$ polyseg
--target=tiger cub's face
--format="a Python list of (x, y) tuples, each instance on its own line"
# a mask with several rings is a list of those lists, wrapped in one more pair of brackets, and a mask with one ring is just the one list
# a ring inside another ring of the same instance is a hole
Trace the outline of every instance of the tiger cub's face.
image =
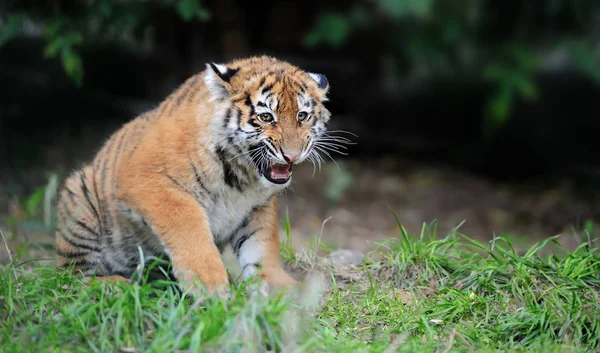
[(275, 186), (285, 186), (290, 182), (293, 165), (300, 163), (308, 158), (315, 162), (320, 158), (315, 151), (321, 141), (327, 139), (325, 125), (330, 117), (330, 113), (323, 105), (329, 85), (325, 75), (305, 72), (290, 64), (268, 57), (257, 57), (226, 64), (207, 64), (204, 81), (211, 93), (219, 112), (224, 112), (222, 119), (223, 136), (237, 157), (254, 166), (258, 177), (263, 179), (263, 184)]

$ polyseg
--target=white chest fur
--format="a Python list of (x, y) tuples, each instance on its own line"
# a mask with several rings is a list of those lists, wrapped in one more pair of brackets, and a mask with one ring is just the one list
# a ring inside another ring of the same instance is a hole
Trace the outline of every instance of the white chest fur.
[(272, 195), (272, 191), (267, 190), (259, 185), (255, 187), (247, 189), (242, 192), (235, 190), (227, 190), (212, 200), (202, 202), (204, 203), (209, 220), (210, 228), (214, 241), (218, 243), (225, 241), (231, 236), (233, 231), (240, 225), (249, 214), (254, 207), (265, 204)]

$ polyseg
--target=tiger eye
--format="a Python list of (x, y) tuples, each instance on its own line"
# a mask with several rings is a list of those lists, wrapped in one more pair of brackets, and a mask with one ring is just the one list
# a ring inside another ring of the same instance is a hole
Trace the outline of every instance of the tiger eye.
[(274, 118), (273, 118), (272, 114), (268, 113), (262, 113), (258, 115), (259, 120), (265, 123), (269, 123), (273, 122)]
[(297, 116), (299, 122), (302, 122), (300, 123), (307, 121), (310, 115), (306, 112), (302, 112), (304, 111), (300, 112), (299, 112)]

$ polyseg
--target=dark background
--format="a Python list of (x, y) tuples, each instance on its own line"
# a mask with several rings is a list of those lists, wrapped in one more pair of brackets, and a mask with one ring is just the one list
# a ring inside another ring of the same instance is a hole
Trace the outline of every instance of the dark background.
[(52, 175), (60, 180), (73, 168), (92, 157), (111, 132), (142, 111), (154, 107), (186, 78), (204, 68), (205, 63), (261, 54), (272, 55), (328, 77), (331, 87), (329, 109), (334, 113), (330, 129), (343, 129), (358, 135), (348, 157), (336, 155), (340, 168), (331, 162), (312, 178), (312, 164), (296, 171), (293, 189), (282, 197), (282, 213), (288, 208), (294, 232), (300, 240), (319, 233), (323, 220), (332, 217), (324, 228), (324, 241), (347, 247), (368, 247), (365, 242), (398, 235), (390, 209), (411, 232), (418, 232), (423, 222), (439, 222), (441, 234), (465, 221), (461, 230), (473, 237), (488, 239), (494, 234), (526, 241), (563, 233), (562, 242), (571, 247), (579, 238), (596, 234), (600, 213), (600, 156), (597, 139), (600, 131), (600, 2), (559, 0), (488, 1), (464, 0), (277, 1), (117, 0), (66, 1), (0, 0), (0, 222), (12, 231), (12, 235), (51, 231), (52, 223), (38, 224), (52, 208), (43, 198), (53, 188)]

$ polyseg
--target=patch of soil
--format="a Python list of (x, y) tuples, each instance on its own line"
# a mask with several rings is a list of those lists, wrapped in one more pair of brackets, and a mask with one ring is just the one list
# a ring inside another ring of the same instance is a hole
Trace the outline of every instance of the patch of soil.
[[(289, 212), (294, 246), (306, 245), (311, 237), (320, 235), (323, 226), (322, 242), (333, 246), (368, 251), (376, 247), (372, 242), (398, 236), (400, 232), (392, 212), (410, 234), (418, 235), (424, 223), (436, 222), (438, 226), (438, 236), (442, 237), (461, 223), (460, 232), (470, 237), (485, 241), (497, 236), (507, 236), (516, 246), (526, 246), (541, 239), (558, 234), (564, 234), (558, 240), (569, 248), (575, 247), (579, 240), (573, 230), (582, 228), (585, 221), (592, 219), (600, 220), (600, 205), (596, 202), (586, 201), (576, 197), (569, 184), (544, 187), (531, 183), (519, 185), (496, 182), (483, 177), (447, 167), (421, 164), (399, 159), (381, 158), (368, 161), (350, 159), (338, 162), (339, 169), (331, 161), (313, 175), (313, 166), (306, 162), (294, 169), (293, 189), (281, 196), (279, 205), (281, 218), (285, 217), (286, 208)], [(348, 186), (334, 198), (328, 196), (327, 188), (338, 188), (339, 179), (351, 178)]]

